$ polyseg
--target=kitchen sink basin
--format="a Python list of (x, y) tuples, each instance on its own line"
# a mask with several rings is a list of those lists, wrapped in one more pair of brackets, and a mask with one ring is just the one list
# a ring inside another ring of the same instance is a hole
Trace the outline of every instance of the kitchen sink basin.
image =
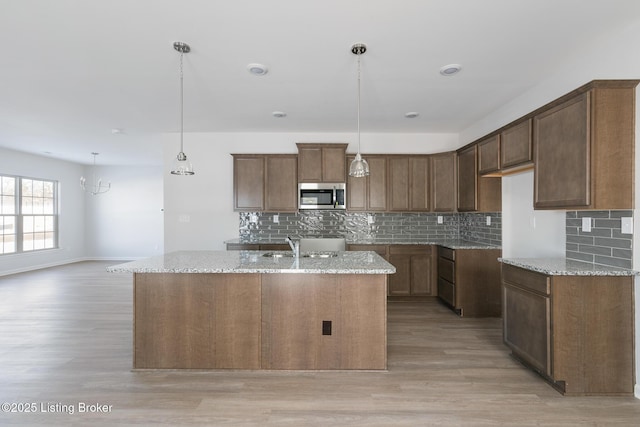
[(320, 253), (305, 253), (301, 255), (302, 257), (311, 258), (329, 258), (336, 257), (338, 253), (334, 252), (322, 252)]
[(293, 257), (293, 253), (285, 252), (278, 252), (280, 253), (272, 252), (267, 252), (262, 255), (263, 257), (272, 258), (278, 258)]

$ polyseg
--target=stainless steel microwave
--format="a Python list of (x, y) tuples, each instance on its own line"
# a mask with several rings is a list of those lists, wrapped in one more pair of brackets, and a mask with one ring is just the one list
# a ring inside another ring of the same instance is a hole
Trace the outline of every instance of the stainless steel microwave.
[(346, 183), (299, 183), (298, 187), (299, 201), (299, 210), (310, 209), (346, 209)]

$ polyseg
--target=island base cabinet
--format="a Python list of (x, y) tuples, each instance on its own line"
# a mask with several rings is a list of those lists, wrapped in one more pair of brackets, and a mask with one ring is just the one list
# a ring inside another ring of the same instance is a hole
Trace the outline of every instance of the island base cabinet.
[(134, 368), (139, 369), (260, 369), (260, 341), (261, 291), (260, 276), (253, 274), (184, 274), (136, 273), (134, 280)]
[(315, 275), (263, 274), (262, 319), (262, 369), (326, 370), (331, 369), (358, 369), (375, 370), (386, 369), (386, 275)]
[(540, 374), (557, 390), (566, 395), (632, 395), (634, 386), (633, 329), (633, 278), (616, 276), (548, 276), (509, 265), (502, 265), (504, 341), (516, 358)]

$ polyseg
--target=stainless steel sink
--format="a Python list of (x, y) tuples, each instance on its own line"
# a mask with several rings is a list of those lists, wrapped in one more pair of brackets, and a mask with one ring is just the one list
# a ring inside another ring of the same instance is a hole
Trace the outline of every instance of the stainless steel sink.
[(285, 252), (278, 253), (272, 252), (267, 252), (262, 255), (263, 257), (274, 258), (278, 258), (293, 257), (293, 253)]
[(319, 252), (315, 253), (311, 252), (313, 253), (305, 253), (301, 255), (302, 257), (311, 258), (328, 258), (337, 257), (337, 252)]

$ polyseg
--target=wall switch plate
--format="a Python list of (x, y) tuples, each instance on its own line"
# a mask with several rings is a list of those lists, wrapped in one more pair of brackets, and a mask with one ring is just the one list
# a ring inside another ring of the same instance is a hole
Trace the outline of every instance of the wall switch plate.
[(582, 231), (585, 232), (591, 232), (592, 230), (592, 218), (588, 217), (583, 217), (582, 220)]
[(491, 216), (486, 216), (486, 225), (489, 226), (491, 225)]
[(258, 215), (254, 214), (250, 216), (250, 223), (257, 224), (258, 222)]
[(279, 215), (273, 215), (273, 222), (277, 224), (279, 223)]
[(437, 224), (443, 224), (443, 216), (439, 216), (441, 215), (437, 216)]
[(633, 218), (631, 217), (621, 217), (621, 233), (624, 234), (633, 234)]
[(367, 219), (367, 223), (369, 224), (373, 224), (374, 222), (374, 216), (372, 215), (368, 215)]

